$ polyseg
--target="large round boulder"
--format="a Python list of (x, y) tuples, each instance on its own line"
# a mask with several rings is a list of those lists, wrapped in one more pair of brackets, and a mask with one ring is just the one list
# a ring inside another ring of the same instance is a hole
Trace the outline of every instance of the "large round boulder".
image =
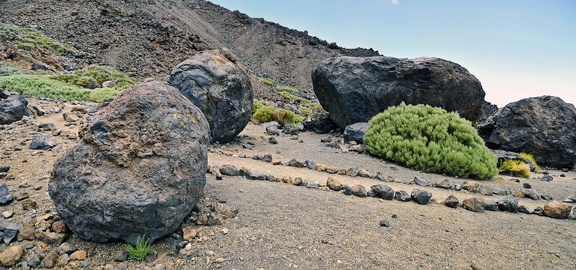
[(390, 57), (378, 56), (361, 58), (357, 57), (339, 57), (326, 59), (318, 64), (312, 72), (312, 76), (314, 91), (323, 108), (329, 112), (333, 121), (342, 128), (358, 122), (367, 122), (375, 115), (392, 106), (398, 105), (402, 102), (413, 105), (424, 104), (443, 108), (449, 112), (456, 111), (463, 117), (473, 122), (479, 117), (484, 101), (485, 93), (479, 80), (458, 64), (437, 58), (400, 59)]
[(251, 119), (253, 103), (253, 92), (249, 77), (234, 55), (226, 49), (204, 51), (199, 53), (179, 64), (172, 70), (169, 81), (171, 85), (177, 88), (204, 113), (210, 125), (212, 142), (218, 141), (222, 143), (231, 141), (244, 129)]
[(207, 151), (209, 140), (209, 126), (201, 111), (196, 107), (175, 88), (161, 82), (151, 80), (135, 85), (121, 94), (107, 106), (101, 109), (83, 130), (82, 141), (66, 153), (55, 163), (49, 185), (49, 193), (61, 218), (73, 232), (83, 239), (98, 242), (122, 240), (132, 244), (143, 235), (153, 240), (175, 231), (203, 194), (207, 164)]
[(523, 99), (509, 104), (498, 111), (486, 125), (479, 127), (488, 147), (507, 151), (532, 153), (538, 164), (555, 168), (573, 168), (576, 163), (576, 108), (571, 104), (564, 102), (561, 98), (550, 96), (543, 96)]
[(8, 91), (4, 89), (0, 89), (0, 125), (9, 124), (21, 120), (24, 116), (28, 116), (31, 114), (27, 106), (28, 104), (27, 100), (22, 95), (18, 94), (13, 94)]

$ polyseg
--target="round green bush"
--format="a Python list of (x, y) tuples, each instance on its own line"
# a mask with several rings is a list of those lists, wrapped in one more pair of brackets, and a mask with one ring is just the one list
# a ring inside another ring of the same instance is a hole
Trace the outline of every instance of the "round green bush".
[(464, 178), (489, 179), (498, 173), (497, 158), (486, 146), (469, 121), (459, 117), (457, 113), (448, 113), (444, 109), (432, 107), (427, 105), (407, 105), (403, 103), (398, 106), (389, 107), (386, 111), (375, 116), (371, 119), (364, 140), (366, 149), (373, 154), (393, 161), (405, 166), (426, 172), (440, 173)]

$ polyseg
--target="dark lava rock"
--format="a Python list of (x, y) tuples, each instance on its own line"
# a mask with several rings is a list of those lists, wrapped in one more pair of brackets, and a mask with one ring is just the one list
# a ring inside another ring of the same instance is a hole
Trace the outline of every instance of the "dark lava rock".
[(333, 130), (338, 129), (338, 126), (331, 120), (328, 112), (323, 111), (322, 113), (315, 113), (308, 117), (303, 123), (304, 129), (310, 131), (317, 133), (322, 134), (328, 133)]
[(211, 132), (211, 141), (223, 143), (233, 140), (245, 127), (251, 119), (253, 103), (253, 92), (249, 77), (243, 67), (238, 63), (238, 59), (227, 48), (218, 50), (204, 51), (196, 54), (189, 59), (179, 64), (172, 70), (169, 81), (171, 85), (177, 88), (204, 113), (209, 123)]
[(369, 126), (367, 122), (358, 122), (360, 123), (355, 123), (351, 125), (346, 126), (343, 135), (346, 142), (351, 142), (353, 141), (361, 144), (363, 143), (363, 139), (367, 130)]
[(516, 197), (509, 195), (501, 199), (502, 200), (497, 201), (498, 206), (501, 211), (513, 212), (517, 212), (518, 204), (518, 200)]
[(459, 202), (458, 198), (453, 195), (449, 195), (444, 201), (444, 205), (445, 205), (452, 208), (457, 208)]
[(449, 111), (457, 111), (465, 118), (474, 122), (480, 117), (485, 95), (479, 80), (458, 64), (438, 58), (426, 58), (404, 59), (380, 56), (363, 58), (355, 57), (337, 57), (324, 60), (315, 67), (312, 73), (314, 91), (323, 108), (329, 112), (332, 120), (341, 128), (359, 122), (367, 122), (375, 115), (385, 110), (390, 106), (398, 105), (402, 102), (409, 104), (426, 104), (437, 107), (441, 107)]
[(9, 171), (11, 167), (6, 165), (1, 165), (0, 168), (0, 172), (7, 172)]
[(399, 190), (395, 192), (394, 199), (399, 201), (406, 202), (411, 201), (412, 199), (410, 195), (406, 191), (402, 190)]
[(388, 220), (381, 220), (380, 222), (380, 226), (383, 227), (390, 227), (390, 224)]
[(376, 184), (378, 185), (375, 185), (371, 186), (371, 190), (373, 190), (376, 197), (383, 198), (381, 199), (388, 200), (392, 200), (394, 197), (395, 192), (394, 191), (392, 188), (386, 185)]
[(31, 113), (27, 106), (28, 106), (28, 103), (24, 96), (19, 94), (12, 94), (8, 91), (4, 89), (0, 89), (0, 125), (9, 124), (21, 120), (25, 116), (31, 115)]
[(0, 205), (5, 205), (9, 203), (13, 200), (13, 197), (9, 189), (5, 182), (4, 184), (0, 185)]
[(498, 204), (497, 202), (492, 200), (487, 200), (489, 201), (485, 201), (485, 210), (490, 211), (498, 211), (499, 209)]
[(421, 178), (417, 176), (415, 176), (414, 179), (414, 183), (417, 185), (425, 187), (429, 185), (427, 181), (426, 180)]
[(206, 178), (209, 125), (201, 111), (182, 95), (177, 89), (155, 80), (147, 80), (132, 87), (121, 94), (107, 106), (102, 108), (82, 131), (82, 142), (71, 149), (55, 163), (49, 185), (49, 193), (55, 204), (58, 214), (73, 232), (83, 239), (98, 242), (122, 240), (134, 245), (138, 237), (145, 234), (153, 241), (175, 231), (203, 194)]
[(557, 168), (572, 168), (576, 163), (576, 108), (571, 104), (564, 102), (561, 98), (550, 96), (543, 96), (523, 99), (507, 105), (494, 115), (492, 124), (479, 127), (488, 147), (503, 150), (517, 152), (525, 152), (533, 154), (537, 162), (541, 165)]
[(29, 148), (33, 150), (49, 150), (53, 148), (57, 145), (57, 143), (49, 138), (44, 136), (32, 136), (30, 146)]
[(429, 202), (432, 196), (432, 195), (430, 192), (416, 188), (415, 190), (414, 188), (411, 194), (412, 199), (421, 205), (427, 205)]

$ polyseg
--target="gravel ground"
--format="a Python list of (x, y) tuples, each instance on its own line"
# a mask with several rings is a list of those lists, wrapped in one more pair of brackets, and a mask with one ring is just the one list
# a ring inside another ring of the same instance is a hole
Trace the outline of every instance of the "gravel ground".
[[(251, 181), (241, 177), (225, 177), (220, 181), (208, 173), (204, 200), (200, 208), (228, 211), (238, 210), (236, 217), (213, 226), (193, 226), (198, 233), (191, 241), (185, 241), (179, 232), (155, 243), (156, 252), (141, 262), (131, 260), (116, 262), (113, 258), (125, 248), (122, 243), (98, 244), (84, 241), (71, 234), (67, 241), (88, 254), (85, 261), (73, 261), (62, 268), (77, 269), (83, 265), (90, 269), (380, 269), (576, 269), (576, 227), (573, 220), (559, 220), (535, 215), (494, 212), (475, 213), (461, 208), (452, 209), (440, 204), (450, 193), (461, 200), (473, 196), (496, 201), (498, 197), (427, 187), (419, 187), (432, 192), (434, 201), (427, 206), (414, 203), (347, 196), (337, 192), (266, 181)], [(460, 183), (467, 180), (413, 171), (369, 156), (327, 147), (319, 141), (328, 135), (302, 133), (296, 141), (287, 136), (278, 136), (279, 144), (269, 144), (263, 127), (250, 124), (243, 133), (245, 138), (237, 144), (213, 147), (209, 159), (210, 166), (230, 164), (279, 176), (298, 176), (323, 185), (330, 175), (345, 185), (361, 184), (367, 187), (383, 182), (373, 179), (334, 175), (307, 169), (277, 165), (238, 156), (271, 153), (274, 160), (287, 161), (293, 158), (347, 168), (358, 166), (373, 172), (378, 171), (401, 180), (399, 183), (384, 183), (396, 190), (402, 189), (409, 192), (416, 186), (400, 183), (418, 176), (432, 182), (448, 179)], [(77, 142), (62, 136), (51, 136), (59, 145), (51, 151), (29, 150), (30, 136), (50, 133), (37, 131), (37, 125), (48, 121), (65, 131), (76, 131), (79, 125), (66, 126), (61, 116), (75, 105), (34, 100), (29, 100), (32, 104), (42, 108), (47, 114), (24, 123), (7, 126), (0, 132), (2, 152), (0, 165), (11, 165), (10, 173), (14, 178), (0, 180), (10, 186), (12, 194), (23, 199), (0, 207), (1, 212), (12, 211), (13, 215), (3, 221), (40, 226), (37, 217), (56, 213), (47, 192), (48, 176), (57, 157)], [(576, 185), (574, 172), (564, 173), (566, 177), (558, 177), (563, 172), (549, 171), (555, 177), (553, 182), (543, 182), (537, 179), (521, 179), (518, 183), (512, 177), (500, 176), (496, 181), (481, 182), (496, 187), (519, 189), (526, 183), (539, 192), (561, 200), (574, 193)], [(23, 262), (34, 249), (40, 248), (49, 250), (56, 247), (37, 240), (29, 241), (17, 241), (11, 244), (32, 245), (25, 252)], [(519, 199), (521, 204), (542, 207), (547, 202)], [(36, 209), (23, 210), (23, 204), (32, 201), (37, 203)], [(249, 142), (253, 143), (253, 149), (245, 149), (240, 146)], [(389, 227), (380, 227), (381, 220), (389, 221)], [(6, 248), (7, 244), (0, 244), (0, 252)]]

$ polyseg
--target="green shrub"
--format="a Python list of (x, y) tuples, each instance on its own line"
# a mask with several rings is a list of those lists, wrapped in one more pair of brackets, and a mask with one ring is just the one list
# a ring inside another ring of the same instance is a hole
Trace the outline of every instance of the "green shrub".
[(91, 101), (100, 103), (104, 101), (109, 99), (113, 99), (121, 93), (125, 89), (115, 88), (98, 88), (91, 91), (88, 97), (88, 100)]
[(261, 83), (267, 86), (273, 86), (275, 83), (275, 81), (269, 78), (261, 78), (259, 79)]
[(253, 118), (262, 123), (271, 121), (273, 113), (274, 113), (274, 108), (271, 106), (266, 105), (266, 106), (261, 107), (255, 111), (254, 115), (253, 113)]
[(526, 160), (530, 161), (534, 166), (535, 167), (535, 171), (539, 171), (541, 169), (539, 165), (537, 163), (533, 155), (528, 153), (520, 153), (519, 155)]
[(17, 92), (29, 96), (37, 96), (46, 97), (54, 99), (79, 100), (88, 100), (91, 91), (78, 86), (72, 85), (59, 81), (51, 79), (49, 76), (41, 75), (13, 75), (11, 76), (0, 76), (0, 88), (4, 88), (10, 91)]
[(268, 103), (264, 101), (261, 101), (257, 99), (254, 99), (253, 102), (252, 114), (253, 114), (259, 109), (265, 106), (268, 106)]
[(509, 173), (517, 177), (530, 178), (530, 166), (527, 164), (519, 160), (504, 160), (501, 165), (499, 169), (500, 173)]
[(447, 113), (444, 109), (436, 108), (426, 105), (407, 105), (403, 103), (401, 105), (391, 107), (371, 119), (364, 140), (365, 146), (372, 154), (386, 158), (403, 165), (423, 171), (446, 174), (466, 178), (489, 179), (498, 173), (497, 158), (485, 145), (469, 121), (461, 118), (455, 113)]
[(299, 93), (299, 90), (293, 87), (285, 86), (276, 86), (276, 88), (279, 92), (280, 91), (295, 93)]
[(136, 246), (129, 245), (125, 245), (126, 250), (128, 251), (129, 257), (131, 259), (139, 260), (143, 260), (146, 256), (154, 251), (154, 247), (152, 246), (151, 241), (144, 236), (140, 237), (138, 237), (136, 244)]
[(297, 96), (285, 91), (281, 91), (283, 92), (279, 92), (279, 96), (280, 95), (285, 98), (291, 101), (298, 101), (302, 104), (310, 104), (311, 102), (310, 100)]

